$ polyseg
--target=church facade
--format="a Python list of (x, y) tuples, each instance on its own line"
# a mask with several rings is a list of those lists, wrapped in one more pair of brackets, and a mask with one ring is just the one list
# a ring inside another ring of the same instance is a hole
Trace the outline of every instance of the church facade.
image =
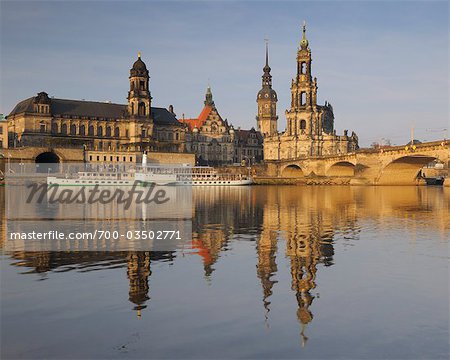
[(82, 148), (93, 151), (140, 151), (185, 152), (185, 126), (176, 119), (172, 105), (169, 109), (152, 106), (152, 99), (149, 87), (149, 72), (139, 54), (130, 71), (129, 81), (128, 104), (118, 104), (107, 102), (98, 102), (50, 98), (47, 93), (42, 92), (17, 104), (7, 117), (8, 147), (20, 147), (24, 146)]
[(350, 136), (345, 129), (343, 135), (337, 135), (334, 126), (334, 120), (333, 107), (327, 102), (323, 105), (317, 104), (317, 79), (311, 75), (311, 67), (312, 59), (308, 41), (306, 37), (306, 28), (303, 24), (303, 34), (297, 54), (297, 74), (291, 83), (291, 108), (285, 112), (287, 123), (287, 129), (280, 134), (277, 129), (278, 117), (276, 113), (277, 94), (272, 88), (272, 77), (270, 73), (271, 69), (268, 63), (268, 49), (266, 44), (266, 63), (263, 69), (262, 88), (257, 95), (258, 113), (256, 117), (259, 131), (264, 135), (264, 160), (285, 160), (326, 155), (342, 154), (358, 150), (358, 137), (353, 131)]
[(213, 100), (212, 92), (210, 87), (208, 87), (205, 96), (204, 107), (198, 118), (182, 118), (179, 121), (186, 125), (188, 130), (186, 136), (186, 150), (196, 154), (198, 165), (208, 165), (213, 166), (226, 165), (237, 163), (253, 164), (262, 161), (263, 155), (263, 141), (261, 133), (257, 131), (253, 128), (249, 130), (236, 129), (229, 123), (227, 119), (223, 119), (219, 113)]

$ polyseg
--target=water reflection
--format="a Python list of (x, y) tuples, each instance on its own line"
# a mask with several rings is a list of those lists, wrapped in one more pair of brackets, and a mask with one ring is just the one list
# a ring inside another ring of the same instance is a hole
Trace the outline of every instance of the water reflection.
[[(189, 276), (201, 276), (213, 281), (212, 276), (217, 262), (232, 246), (233, 242), (250, 241), (256, 251), (256, 259), (247, 259), (256, 262), (256, 279), (261, 289), (261, 298), (266, 324), (269, 319), (273, 295), (276, 290), (278, 268), (277, 261), (283, 255), (289, 265), (292, 292), (297, 304), (296, 318), (299, 324), (300, 342), (304, 347), (309, 337), (307, 326), (315, 319), (313, 303), (318, 300), (317, 291), (317, 279), (321, 272), (336, 262), (334, 247), (337, 241), (352, 247), (358, 242), (363, 227), (373, 226), (378, 231), (389, 228), (389, 224), (400, 220), (405, 221), (405, 232), (415, 232), (419, 226), (424, 231), (428, 227), (442, 236), (446, 242), (449, 220), (450, 189), (370, 187), (261, 187), (212, 188), (206, 189), (196, 188), (193, 192), (193, 229), (191, 248), (173, 252), (17, 252), (10, 254), (14, 266), (27, 269), (21, 274), (74, 271), (86, 272), (120, 268), (125, 268), (128, 281), (128, 299), (137, 316), (143, 315), (143, 311), (150, 311), (152, 267), (154, 263), (174, 263), (182, 255), (199, 256), (203, 268)], [(0, 212), (4, 218), (4, 209), (0, 207)], [(5, 238), (5, 224), (1, 228)]]

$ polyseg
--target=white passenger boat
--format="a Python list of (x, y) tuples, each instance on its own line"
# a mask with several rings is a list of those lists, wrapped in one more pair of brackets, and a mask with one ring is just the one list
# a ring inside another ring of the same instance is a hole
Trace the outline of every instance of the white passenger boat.
[(253, 182), (252, 177), (248, 175), (225, 173), (218, 173), (214, 168), (198, 166), (194, 167), (186, 165), (176, 165), (172, 166), (144, 166), (136, 170), (136, 179), (143, 182), (153, 182), (156, 176), (166, 176), (167, 180), (167, 185), (209, 186), (234, 186), (251, 185)]
[(253, 183), (251, 176), (249, 175), (226, 173), (218, 173), (213, 167), (192, 166), (184, 164), (182, 165), (159, 165), (147, 164), (147, 157), (144, 153), (142, 165), (136, 166), (130, 166), (125, 169), (118, 165), (103, 165), (91, 170), (80, 171), (75, 173), (67, 173), (59, 175), (47, 176), (47, 185), (74, 186), (93, 186), (97, 185), (106, 186), (133, 186), (135, 182), (144, 183), (151, 183), (162, 186), (169, 185), (208, 186), (232, 186), (249, 185)]
[(73, 174), (66, 174), (59, 176), (47, 176), (47, 185), (72, 186), (93, 186), (97, 185), (106, 186), (132, 186), (135, 181), (135, 174), (132, 172), (119, 172), (97, 171), (84, 171)]

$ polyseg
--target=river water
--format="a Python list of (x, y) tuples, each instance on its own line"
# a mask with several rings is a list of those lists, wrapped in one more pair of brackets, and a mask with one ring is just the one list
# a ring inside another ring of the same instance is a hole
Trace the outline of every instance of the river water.
[[(165, 252), (2, 252), (1, 261), (1, 358), (282, 358), (322, 359), (327, 358), (359, 359), (364, 358), (449, 358), (449, 260), (450, 188), (426, 187), (349, 187), (256, 186), (220, 188), (193, 189), (192, 240), (188, 246)], [(3, 243), (6, 235), (4, 218), (1, 226)]]

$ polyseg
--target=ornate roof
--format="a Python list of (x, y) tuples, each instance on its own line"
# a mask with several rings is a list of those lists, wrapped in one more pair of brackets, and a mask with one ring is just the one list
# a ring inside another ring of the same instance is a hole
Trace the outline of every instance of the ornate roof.
[(204, 123), (213, 109), (213, 107), (209, 105), (205, 105), (205, 106), (200, 114), (198, 118), (182, 119), (177, 120), (182, 123), (184, 123), (188, 125), (190, 131), (193, 131), (194, 128), (200, 129), (200, 128)]
[[(50, 98), (50, 113), (56, 115), (63, 115), (83, 117), (110, 118), (116, 119), (125, 118), (127, 111), (127, 105), (123, 104), (110, 103), (106, 102), (82, 101), (78, 100), (62, 99)], [(175, 125), (179, 123), (174, 114), (170, 113), (166, 108), (151, 107), (152, 116), (155, 124), (162, 125), (167, 125), (171, 124)], [(26, 112), (33, 113), (34, 111), (33, 105), (38, 97), (31, 97), (17, 104), (8, 116), (10, 116)]]
[(141, 60), (140, 51), (138, 54), (138, 58), (134, 63), (131, 70), (130, 71), (130, 76), (148, 76), (148, 72), (149, 73), (145, 63)]

